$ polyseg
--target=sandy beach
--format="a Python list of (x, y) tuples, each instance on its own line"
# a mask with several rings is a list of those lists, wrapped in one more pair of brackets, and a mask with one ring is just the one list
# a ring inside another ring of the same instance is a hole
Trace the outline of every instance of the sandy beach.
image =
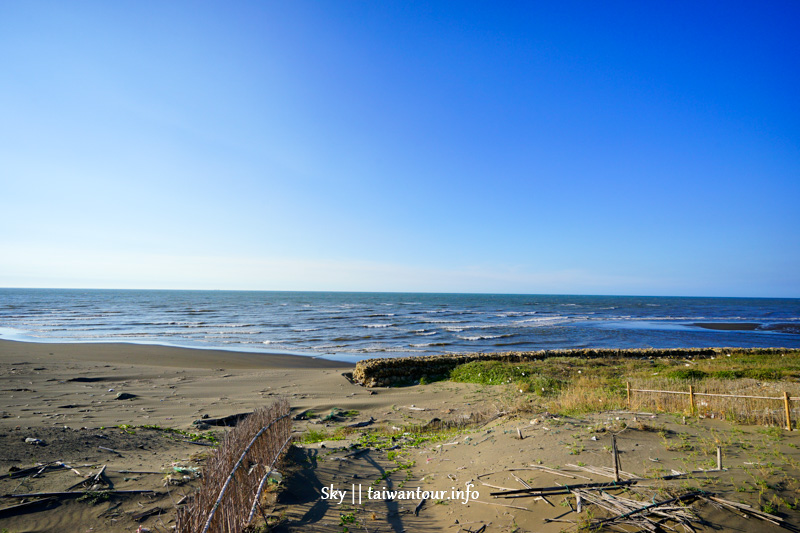
[[(2, 495), (65, 491), (106, 467), (104, 474), (116, 490), (154, 490), (157, 494), (128, 495), (95, 502), (60, 498), (38, 508), (4, 511), (22, 500), (3, 497), (0, 526), (9, 532), (58, 531), (171, 531), (175, 505), (199, 484), (197, 476), (211, 448), (188, 440), (189, 433), (222, 433), (218, 426), (199, 431), (193, 422), (247, 412), (286, 397), (295, 416), (294, 433), (302, 440), (311, 431), (323, 436), (315, 442), (297, 443), (281, 466), (285, 483), (274, 494), (271, 511), (276, 531), (479, 531), (573, 531), (587, 513), (576, 514), (563, 494), (542, 498), (496, 498), (490, 493), (510, 489), (607, 482), (610, 463), (611, 435), (615, 433), (623, 471), (635, 476), (659, 477), (674, 472), (716, 468), (716, 446), (721, 448), (724, 469), (669, 481), (648, 481), (637, 484), (626, 496), (650, 501), (693, 488), (761, 508), (774, 496), (787, 501), (778, 514), (797, 525), (800, 517), (793, 509), (800, 496), (800, 439), (796, 433), (657, 413), (605, 412), (573, 417), (526, 410), (504, 387), (442, 382), (407, 387), (367, 389), (352, 383), (342, 375), (353, 370), (352, 365), (315, 358), (121, 344), (43, 344), (0, 341), (0, 471), (10, 474), (0, 481)], [(778, 526), (699, 501), (691, 508), (710, 525), (693, 524), (699, 530), (743, 531), (754, 522), (759, 531), (780, 530)], [(386, 436), (396, 429), (480, 419), (479, 423), (444, 433), (440, 439), (414, 441), (414, 432), (394, 433), (392, 449), (362, 445), (371, 430)], [(51, 463), (51, 469), (25, 474), (25, 469)], [(346, 492), (340, 499), (324, 498), (333, 489)], [(407, 492), (388, 500), (383, 490)]]

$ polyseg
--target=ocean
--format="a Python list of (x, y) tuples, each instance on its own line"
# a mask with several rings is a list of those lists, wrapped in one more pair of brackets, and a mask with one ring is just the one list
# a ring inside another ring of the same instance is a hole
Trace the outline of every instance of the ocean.
[(800, 348), (800, 299), (473, 294), (128, 290), (0, 289), (0, 339), (36, 342), (132, 342), (198, 348), (217, 348), (249, 352), (309, 355), (350, 362), (367, 358), (471, 352), (522, 351), (569, 348), (787, 347)]

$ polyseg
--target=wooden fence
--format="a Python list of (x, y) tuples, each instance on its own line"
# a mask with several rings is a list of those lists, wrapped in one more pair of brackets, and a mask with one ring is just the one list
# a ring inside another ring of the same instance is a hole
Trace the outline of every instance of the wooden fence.
[(688, 395), (690, 413), (693, 415), (697, 413), (696, 397), (710, 397), (723, 398), (746, 399), (768, 400), (779, 401), (783, 403), (785, 418), (785, 429), (792, 431), (792, 426), (791, 411), (790, 402), (800, 400), (800, 397), (790, 397), (789, 393), (784, 391), (782, 396), (762, 396), (709, 393), (695, 392), (693, 385), (689, 385), (688, 391), (651, 390), (645, 389), (635, 389), (631, 388), (630, 382), (626, 382), (627, 402), (628, 408), (631, 409), (631, 399), (633, 393), (652, 393), (663, 394), (684, 395)]
[(208, 460), (203, 472), (203, 480), (199, 491), (195, 493), (190, 504), (179, 511), (177, 516), (176, 533), (240, 533), (252, 521), (259, 506), (260, 495), (277, 461), (291, 440), (291, 421), (288, 401), (281, 400), (266, 408), (259, 409), (246, 418), (227, 434), (220, 446)]

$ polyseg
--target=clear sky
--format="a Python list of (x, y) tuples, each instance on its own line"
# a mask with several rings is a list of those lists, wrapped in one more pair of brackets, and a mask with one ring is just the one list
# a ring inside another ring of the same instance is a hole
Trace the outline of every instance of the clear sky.
[(800, 2), (602, 2), (212, 1), (10, 1), (0, 3), (0, 286), (472, 292), (800, 297)]

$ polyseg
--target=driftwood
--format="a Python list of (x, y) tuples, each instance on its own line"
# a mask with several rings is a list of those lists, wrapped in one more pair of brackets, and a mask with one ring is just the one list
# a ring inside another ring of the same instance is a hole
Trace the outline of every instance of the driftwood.
[(163, 513), (163, 509), (159, 507), (153, 507), (153, 508), (134, 514), (130, 517), (135, 521), (140, 522), (152, 516)]
[(61, 461), (57, 461), (56, 464), (69, 469), (76, 474), (80, 476), (83, 476), (83, 474), (75, 468)]
[(414, 509), (414, 515), (419, 517), (419, 513), (424, 506), (427, 500), (428, 499), (423, 498)]
[(67, 488), (67, 492), (71, 492), (76, 488), (81, 486), (92, 487), (99, 484), (105, 484), (109, 489), (113, 489), (113, 485), (109, 479), (105, 475), (106, 465), (103, 465), (97, 474), (82, 480), (79, 482)]
[(195, 445), (210, 447), (214, 447), (215, 445), (216, 444), (210, 443), (197, 441), (193, 441), (184, 439), (172, 439), (178, 442)]
[(115, 495), (138, 494), (162, 494), (158, 491), (152, 490), (102, 490), (100, 491), (76, 491), (54, 492), (25, 493), (23, 494), (7, 494), (0, 496), (3, 498), (7, 498), (22, 499), (40, 497), (54, 497), (58, 498), (65, 497), (80, 497), (88, 494)]
[(53, 469), (63, 468), (62, 464), (56, 461), (45, 463), (36, 466), (23, 469), (8, 473), (8, 478), (14, 479), (22, 477), (35, 476), (42, 473), (45, 470), (49, 468), (55, 468)]
[(370, 451), (370, 449), (368, 448), (363, 448), (358, 450), (350, 452), (344, 455), (344, 458), (354, 458), (366, 453)]
[[(591, 481), (591, 478), (576, 474), (572, 473), (568, 474), (568, 473), (546, 467), (538, 465), (531, 464), (529, 469), (533, 469), (543, 471), (552, 474), (573, 479), (579, 478)], [(517, 469), (511, 469), (515, 471), (519, 470), (523, 470), (521, 467)]]
[[(698, 497), (701, 493), (696, 491), (684, 494), (674, 498), (641, 506), (639, 502), (631, 500), (624, 501), (627, 505), (621, 508), (639, 505), (639, 507), (625, 511), (613, 517), (602, 519), (592, 523), (591, 530), (613, 522), (627, 519), (632, 516), (646, 512), (655, 508), (666, 506), (670, 504)], [(678, 522), (683, 524), (685, 517), (678, 514), (675, 509), (670, 509), (670, 517)], [(586, 495), (576, 491), (576, 496)], [(618, 498), (612, 498), (615, 500), (621, 500)]]
[(24, 513), (29, 511), (43, 507), (50, 507), (57, 503), (57, 499), (52, 497), (45, 498), (19, 504), (0, 509), (0, 518), (2, 518)]
[(102, 446), (98, 446), (99, 449), (113, 453), (121, 457), (123, 456), (119, 451), (106, 447)]
[(365, 427), (370, 425), (374, 423), (375, 419), (372, 417), (370, 417), (369, 420), (358, 422), (351, 424), (347, 425), (346, 427), (352, 428), (356, 428)]
[[(585, 466), (581, 466), (573, 464), (567, 464), (566, 466), (579, 469), (590, 473), (614, 479), (615, 475), (615, 471), (610, 467)], [(621, 478), (634, 479), (641, 479), (640, 477), (630, 473), (619, 470), (617, 473)]]
[(240, 413), (218, 418), (212, 418), (200, 419), (193, 422), (194, 425), (206, 424), (212, 426), (216, 426), (235, 427), (240, 422), (252, 414), (252, 412), (245, 413)]
[[(657, 532), (665, 529), (676, 530), (667, 526), (662, 522), (669, 520), (681, 525), (688, 532), (694, 531), (691, 523), (701, 521), (690, 509), (677, 505), (669, 505), (678, 501), (699, 496), (699, 493), (688, 493), (672, 499), (650, 504), (640, 501), (612, 495), (604, 491), (594, 492), (575, 490), (573, 494), (586, 504), (594, 505), (613, 515), (609, 518), (591, 521), (588, 525), (589, 530), (599, 529), (605, 527), (635, 526), (637, 530)], [(655, 521), (649, 515), (657, 517)]]
[(758, 510), (749, 505), (727, 500), (711, 495), (706, 495), (705, 498), (731, 510), (748, 514), (755, 517), (769, 522), (791, 531), (799, 532), (800, 528), (789, 523), (782, 518), (775, 515)]
[(532, 496), (559, 494), (568, 494), (577, 489), (608, 489), (636, 484), (639, 480), (625, 480), (627, 481), (612, 482), (590, 483), (571, 485), (563, 485), (547, 487), (537, 487), (496, 492), (491, 492), (490, 495), (501, 497), (509, 497)]

